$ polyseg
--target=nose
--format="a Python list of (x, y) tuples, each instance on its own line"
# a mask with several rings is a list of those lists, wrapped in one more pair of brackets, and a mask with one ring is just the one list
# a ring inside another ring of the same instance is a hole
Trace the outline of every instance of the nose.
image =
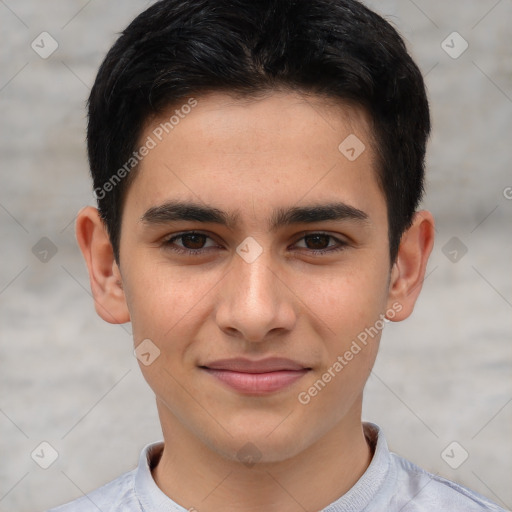
[(272, 335), (289, 332), (294, 328), (297, 320), (296, 307), (294, 307), (294, 294), (279, 275), (277, 270), (273, 269), (270, 252), (264, 250), (256, 260), (249, 263), (237, 255), (234, 257), (218, 298), (219, 300), (216, 310), (216, 322), (220, 329), (228, 335), (235, 336), (250, 342), (259, 342), (266, 341)]

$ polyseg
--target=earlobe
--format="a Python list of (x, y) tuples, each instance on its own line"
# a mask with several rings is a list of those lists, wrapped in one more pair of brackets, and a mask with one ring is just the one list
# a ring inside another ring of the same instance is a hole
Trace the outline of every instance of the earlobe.
[(123, 288), (121, 274), (114, 257), (113, 250), (104, 224), (96, 208), (89, 206), (83, 208), (78, 214), (76, 222), (76, 235), (79, 246), (86, 262), (89, 274), (91, 290), (94, 298), (96, 311), (101, 318), (110, 323), (119, 324), (129, 322), (130, 317)]
[(403, 320), (411, 314), (422, 287), (425, 275), (428, 260), (434, 244), (434, 220), (432, 215), (429, 211), (423, 210), (415, 214), (412, 225), (403, 235), (401, 240), (397, 258), (392, 268), (388, 296), (388, 309), (398, 302), (401, 306), (400, 311), (390, 320), (397, 321)]

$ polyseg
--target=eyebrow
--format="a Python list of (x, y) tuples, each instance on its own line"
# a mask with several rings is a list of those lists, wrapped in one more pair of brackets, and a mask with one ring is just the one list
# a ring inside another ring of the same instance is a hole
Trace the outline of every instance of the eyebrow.
[[(149, 225), (158, 225), (178, 221), (192, 221), (204, 223), (212, 223), (222, 225), (232, 229), (236, 227), (239, 219), (239, 211), (229, 213), (214, 207), (192, 202), (174, 201), (168, 201), (160, 205), (149, 208), (140, 218), (140, 222)], [(286, 208), (279, 208), (275, 209), (270, 219), (268, 228), (271, 232), (283, 226), (304, 223), (308, 224), (326, 221), (342, 221), (347, 220), (365, 223), (370, 222), (367, 214), (361, 210), (341, 202), (320, 204)]]

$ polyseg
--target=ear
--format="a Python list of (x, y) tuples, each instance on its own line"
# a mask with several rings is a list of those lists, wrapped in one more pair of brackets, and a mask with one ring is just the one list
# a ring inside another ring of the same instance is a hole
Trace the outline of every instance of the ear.
[[(434, 242), (434, 220), (432, 214), (428, 211), (424, 210), (415, 213), (411, 227), (402, 235), (397, 258), (392, 268), (388, 296), (388, 308), (395, 304), (393, 310), (397, 313), (389, 320), (396, 321), (402, 321), (412, 313), (416, 301), (422, 288), (427, 264)], [(401, 304), (401, 309), (396, 308), (396, 304)]]
[(115, 324), (121, 324), (131, 321), (122, 284), (121, 274), (114, 257), (113, 251), (105, 225), (96, 208), (89, 206), (82, 209), (78, 214), (76, 222), (76, 235), (78, 243), (88, 268), (91, 290), (94, 298), (96, 312), (104, 321)]

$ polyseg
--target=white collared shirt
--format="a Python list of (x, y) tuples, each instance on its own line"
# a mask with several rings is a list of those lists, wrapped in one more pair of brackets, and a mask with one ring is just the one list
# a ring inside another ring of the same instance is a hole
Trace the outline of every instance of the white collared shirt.
[[(334, 502), (324, 508), (322, 512), (479, 512), (485, 511), (504, 512), (504, 510), (481, 495), (453, 482), (425, 471), (407, 460), (389, 451), (383, 433), (376, 424), (363, 422), (365, 435), (375, 449), (372, 460), (366, 471), (350, 490)], [(152, 461), (159, 456), (163, 447), (163, 441), (148, 445), (142, 450), (137, 468), (124, 474), (100, 488), (68, 504), (52, 509), (48, 512), (126, 512), (186, 512), (195, 508), (187, 509), (177, 504), (161, 491), (154, 481), (151, 472)], [(196, 507), (200, 512), (200, 503)]]

